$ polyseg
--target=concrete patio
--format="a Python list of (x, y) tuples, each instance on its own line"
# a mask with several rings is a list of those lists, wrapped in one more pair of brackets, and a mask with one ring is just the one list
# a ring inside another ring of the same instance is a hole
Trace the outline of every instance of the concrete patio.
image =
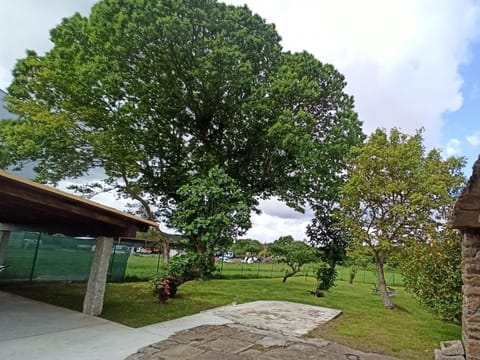
[(208, 314), (199, 314), (142, 328), (132, 328), (97, 317), (85, 315), (81, 313), (36, 301), (0, 291), (0, 359), (5, 360), (88, 360), (103, 359), (119, 360), (124, 359), (140, 348), (167, 338), (177, 332), (189, 328), (206, 324), (225, 324), (231, 321)]
[(221, 307), (198, 314), (135, 329), (100, 318), (43, 303), (0, 291), (0, 359), (5, 360), (94, 360), (98, 359), (121, 360), (127, 358), (131, 360), (233, 359), (298, 359), (394, 360), (394, 358), (373, 354), (367, 354), (320, 339), (306, 339), (299, 336), (339, 315), (338, 310), (288, 302), (264, 301)]

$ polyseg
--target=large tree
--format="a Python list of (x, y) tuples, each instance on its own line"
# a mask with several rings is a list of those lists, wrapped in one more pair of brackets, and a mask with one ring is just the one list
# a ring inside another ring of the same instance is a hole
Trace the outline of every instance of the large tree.
[(93, 8), (88, 18), (78, 14), (66, 19), (51, 31), (52, 49), (43, 56), (29, 50), (26, 57), (18, 61), (13, 72), (14, 79), (8, 90), (8, 109), (19, 116), (19, 121), (1, 128), (0, 143), (11, 155), (12, 161), (35, 160), (39, 181), (54, 183), (65, 178), (76, 178), (100, 168), (105, 175), (93, 185), (96, 190), (114, 190), (138, 201), (148, 217), (154, 218), (164, 214), (169, 219), (182, 198), (177, 190), (218, 165), (232, 178), (249, 198), (248, 206), (255, 207), (254, 198), (276, 195), (290, 205), (299, 208), (313, 191), (331, 188), (342, 169), (343, 160), (350, 147), (362, 140), (361, 125), (353, 109), (353, 99), (344, 93), (345, 79), (332, 65), (323, 64), (308, 53), (293, 54), (282, 51), (276, 29), (245, 7), (230, 6), (210, 0), (101, 0)]
[(389, 134), (378, 128), (363, 146), (352, 148), (352, 160), (347, 172), (347, 182), (342, 186), (341, 210), (337, 213), (342, 223), (351, 234), (354, 247), (369, 249), (375, 260), (380, 290), (385, 307), (390, 308), (394, 306), (388, 294), (384, 273), (384, 264), (393, 253), (414, 242), (425, 242), (442, 227), (448, 207), (453, 203), (454, 197), (464, 180), (460, 170), (464, 161), (456, 157), (443, 160), (437, 150), (425, 152), (421, 131), (411, 137), (393, 128)]

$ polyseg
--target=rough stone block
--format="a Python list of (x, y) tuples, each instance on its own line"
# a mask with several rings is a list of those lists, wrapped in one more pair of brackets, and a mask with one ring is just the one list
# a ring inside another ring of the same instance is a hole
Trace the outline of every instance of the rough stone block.
[(480, 341), (476, 340), (473, 340), (464, 338), (464, 345), (465, 349), (466, 357), (467, 360), (480, 360)]
[(280, 359), (285, 360), (308, 360), (308, 356), (306, 354), (299, 352), (296, 350), (287, 349), (281, 348), (275, 348), (273, 349), (268, 351), (264, 353), (257, 358), (259, 360), (276, 360)]
[(252, 347), (253, 343), (236, 339), (230, 338), (219, 338), (217, 340), (203, 344), (201, 347), (208, 350), (218, 351), (228, 353), (226, 352), (234, 353), (238, 353), (246, 350)]
[(256, 342), (258, 344), (266, 348), (279, 346), (281, 347), (286, 346), (286, 345), (288, 341), (285, 337), (272, 337), (268, 336)]
[(457, 355), (462, 355), (462, 357), (465, 353), (463, 345), (461, 341), (459, 340), (455, 340), (451, 341), (445, 341), (440, 343), (441, 350), (444, 355), (450, 355), (448, 356)]
[(242, 360), (254, 360), (258, 359), (261, 354), (262, 356), (262, 351), (254, 349), (250, 349), (248, 350), (243, 352), (239, 354), (238, 354)]
[(480, 262), (479, 264), (477, 259), (468, 260), (467, 258), (464, 263), (463, 269), (466, 274), (473, 275), (479, 275), (480, 273)]
[[(196, 357), (195, 356), (195, 360), (238, 360), (241, 358), (237, 355), (231, 354), (215, 351), (208, 351), (204, 353), (203, 353)], [(180, 357), (176, 359), (185, 359), (181, 357)]]
[(465, 360), (465, 357), (462, 355), (454, 355), (452, 356), (444, 355), (440, 349), (435, 349), (434, 352), (434, 359), (437, 360)]
[(166, 360), (189, 359), (197, 359), (205, 350), (183, 344), (179, 344), (178, 346), (172, 347), (161, 352), (162, 358)]
[(469, 258), (480, 258), (480, 250), (476, 247), (464, 247), (462, 250), (462, 256), (464, 259)]

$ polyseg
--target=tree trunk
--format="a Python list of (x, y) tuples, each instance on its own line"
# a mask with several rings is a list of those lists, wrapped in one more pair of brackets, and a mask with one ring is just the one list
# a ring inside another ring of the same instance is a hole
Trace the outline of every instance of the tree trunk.
[(289, 273), (285, 274), (285, 276), (283, 278), (282, 282), (285, 283), (287, 279), (288, 278), (294, 275), (300, 271), (298, 269), (297, 271), (293, 271)]
[(375, 257), (376, 267), (379, 284), (379, 288), (385, 308), (389, 309), (393, 309), (394, 305), (390, 297), (387, 289), (387, 285), (385, 280), (384, 269), (384, 260), (382, 256), (378, 253), (375, 253)]

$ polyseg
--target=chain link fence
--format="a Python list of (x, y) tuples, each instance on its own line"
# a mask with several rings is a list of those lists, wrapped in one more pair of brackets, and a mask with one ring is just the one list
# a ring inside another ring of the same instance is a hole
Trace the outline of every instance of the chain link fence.
[[(13, 281), (88, 281), (96, 244), (96, 240), (92, 238), (74, 238), (19, 231), (10, 233), (5, 261), (6, 267), (4, 271), (0, 272), (0, 281), (4, 282)], [(108, 273), (108, 281), (123, 281), (129, 256), (132, 250), (132, 245), (114, 242)]]

